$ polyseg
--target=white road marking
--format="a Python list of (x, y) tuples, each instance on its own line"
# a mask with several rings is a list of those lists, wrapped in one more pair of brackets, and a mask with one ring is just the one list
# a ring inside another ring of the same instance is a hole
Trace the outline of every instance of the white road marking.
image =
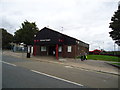
[(4, 63), (9, 65), (16, 66), (15, 64), (7, 63), (9, 62), (1, 61)]
[(106, 82), (106, 80), (102, 80), (105, 82)]
[(64, 81), (70, 83), (80, 86), (82, 86), (84, 85), (74, 82), (64, 79), (54, 76), (44, 73), (38, 71), (32, 70), (31, 71), (33, 72), (47, 76), (53, 78)]
[(91, 71), (89, 70), (84, 70), (87, 71)]
[(72, 68), (74, 67), (68, 66), (64, 66), (67, 68)]

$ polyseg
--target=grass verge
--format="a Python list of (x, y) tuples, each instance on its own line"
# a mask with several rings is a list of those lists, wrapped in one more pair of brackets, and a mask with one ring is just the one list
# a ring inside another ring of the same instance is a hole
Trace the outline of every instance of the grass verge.
[(101, 55), (88, 55), (87, 57), (89, 61), (89, 59), (92, 60), (90, 59), (94, 60), (98, 60), (109, 61), (120, 62), (120, 58), (118, 57), (113, 56)]
[(120, 63), (112, 63), (110, 64), (119, 65), (120, 67)]

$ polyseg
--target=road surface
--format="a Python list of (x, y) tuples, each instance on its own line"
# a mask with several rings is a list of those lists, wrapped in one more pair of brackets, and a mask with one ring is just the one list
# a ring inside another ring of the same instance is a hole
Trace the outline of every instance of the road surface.
[(34, 88), (79, 88), (83, 87), (96, 88), (118, 88), (118, 76), (116, 75), (108, 74), (104, 73), (100, 73), (91, 71), (89, 71), (82, 69), (77, 69), (69, 66), (65, 66), (63, 65), (50, 63), (44, 62), (35, 61), (26, 59), (22, 59), (9, 56), (3, 56), (3, 87), (5, 88), (9, 87), (10, 88), (14, 87), (14, 88), (18, 87), (19, 88), (25, 88), (23, 87), (29, 88), (33, 87)]
[(27, 69), (20, 67), (15, 66), (4, 63), (3, 64), (3, 82), (2, 86), (3, 84), (2, 88), (82, 88), (82, 86), (78, 85), (63, 81), (64, 80), (61, 80), (49, 77), (50, 76), (47, 76), (33, 72), (28, 69)]

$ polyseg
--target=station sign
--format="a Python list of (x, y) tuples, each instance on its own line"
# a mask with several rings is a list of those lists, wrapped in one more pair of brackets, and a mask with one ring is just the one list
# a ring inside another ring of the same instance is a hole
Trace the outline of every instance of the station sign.
[(51, 39), (40, 39), (40, 41), (44, 42), (45, 41), (51, 41)]

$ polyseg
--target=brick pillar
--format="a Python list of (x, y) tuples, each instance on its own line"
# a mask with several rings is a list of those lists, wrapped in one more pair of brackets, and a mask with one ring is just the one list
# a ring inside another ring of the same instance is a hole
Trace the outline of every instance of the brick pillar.
[(58, 61), (58, 44), (56, 44), (56, 58)]
[(36, 56), (36, 45), (34, 45), (33, 48), (33, 55)]

